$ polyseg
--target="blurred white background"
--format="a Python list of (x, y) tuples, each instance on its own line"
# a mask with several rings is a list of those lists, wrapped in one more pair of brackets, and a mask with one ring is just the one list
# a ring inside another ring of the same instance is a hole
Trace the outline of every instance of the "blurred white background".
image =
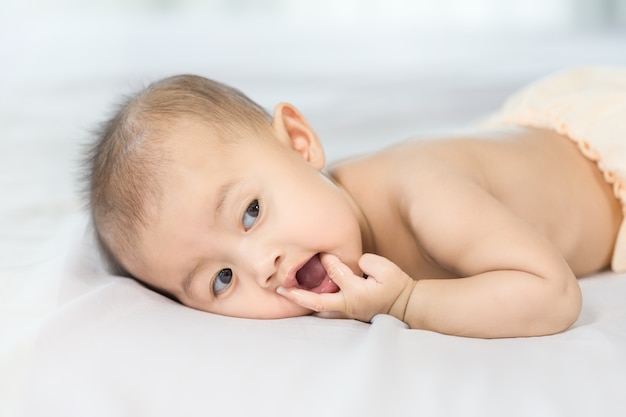
[[(532, 76), (564, 65), (601, 64), (606, 51), (622, 41), (626, 28), (626, 0), (230, 0), (3, 0), (0, 4), (0, 118), (12, 120), (16, 107), (11, 97), (37, 89), (64, 88), (74, 89), (109, 84), (110, 99), (161, 76), (177, 72), (196, 72), (231, 83), (272, 105), (277, 100), (284, 100), (303, 87), (301, 82), (290, 83), (291, 75), (308, 75), (312, 83), (328, 74), (347, 74), (352, 79), (387, 77), (427, 76), (454, 77), (460, 70), (489, 79), (522, 73)], [(326, 100), (328, 91), (322, 87), (308, 90), (307, 101)], [(546, 43), (555, 49), (547, 53)], [(271, 85), (278, 78), (282, 78), (279, 85)]]
[(13, 11), (24, 11), (31, 13), (57, 11), (150, 11), (181, 11), (199, 13), (209, 12), (229, 14), (268, 14), (294, 17), (308, 16), (350, 20), (366, 17), (382, 17), (409, 20), (416, 24), (431, 26), (439, 26), (452, 23), (464, 26), (485, 25), (511, 27), (546, 25), (555, 25), (567, 27), (582, 25), (587, 26), (623, 26), (626, 15), (626, 3), (621, 0), (444, 0), (435, 1), (415, 0), (255, 0), (104, 0), (83, 1), (77, 0), (2, 0), (3, 10)]
[(422, 26), (436, 27), (447, 24), (466, 26), (536, 27), (544, 25), (566, 27), (580, 26), (597, 27), (624, 25), (626, 14), (626, 3), (621, 0), (443, 0), (434, 1), (414, 0), (241, 0), (112, 0), (108, 1), (54, 0), (4, 0), (2, 4), (6, 10), (34, 12), (93, 10), (124, 11), (152, 11), (204, 13), (208, 12), (239, 15), (244, 14), (268, 14), (289, 17), (318, 17), (347, 20), (369, 17), (407, 20)]

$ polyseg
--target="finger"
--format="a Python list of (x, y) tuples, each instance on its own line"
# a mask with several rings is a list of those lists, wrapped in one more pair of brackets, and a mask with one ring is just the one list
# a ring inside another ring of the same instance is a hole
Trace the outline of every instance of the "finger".
[(278, 287), (276, 292), (289, 300), (305, 308), (318, 312), (340, 311), (343, 310), (345, 305), (343, 296), (340, 292), (334, 293), (319, 294), (301, 289)]
[(320, 312), (314, 313), (314, 316), (327, 319), (345, 319), (350, 317), (344, 313), (337, 311), (322, 311), (324, 312)]
[(325, 253), (320, 256), (321, 261), (328, 275), (331, 279), (334, 282), (341, 288), (346, 283), (348, 278), (354, 276), (354, 274), (350, 268), (339, 260), (335, 255)]
[(397, 266), (386, 258), (381, 256), (369, 253), (366, 253), (361, 256), (358, 263), (363, 272), (369, 276), (377, 280), (396, 272)]

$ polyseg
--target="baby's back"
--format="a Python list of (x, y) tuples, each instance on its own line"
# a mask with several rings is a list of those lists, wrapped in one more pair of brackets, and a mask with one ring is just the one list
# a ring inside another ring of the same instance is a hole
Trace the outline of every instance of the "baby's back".
[[(480, 187), (512, 212), (546, 237), (561, 253), (577, 276), (588, 274), (609, 265), (617, 232), (622, 219), (621, 207), (596, 165), (584, 157), (573, 142), (551, 131), (515, 127), (496, 130), (485, 130), (433, 140), (414, 139), (399, 144), (372, 156), (340, 164), (332, 172), (333, 176), (349, 190), (368, 217), (376, 236), (377, 252), (395, 259), (406, 270), (423, 270), (423, 261), (429, 259), (425, 245), (419, 241), (419, 230), (407, 234), (406, 229), (417, 223), (411, 219), (413, 213), (439, 215), (446, 207), (428, 207), (423, 210), (414, 208), (428, 206), (431, 202), (430, 196), (445, 196), (443, 200), (433, 197), (440, 205), (453, 206), (457, 203), (453, 193), (447, 195), (441, 191), (444, 186), (463, 194), (463, 188)], [(398, 239), (408, 246), (415, 242), (417, 247), (398, 255)], [(463, 215), (464, 210), (479, 210), (467, 204), (450, 211), (451, 215)], [(417, 262), (412, 262), (416, 250), (424, 255)], [(488, 223), (491, 219), (479, 217), (480, 221)], [(442, 237), (453, 240), (454, 236)]]

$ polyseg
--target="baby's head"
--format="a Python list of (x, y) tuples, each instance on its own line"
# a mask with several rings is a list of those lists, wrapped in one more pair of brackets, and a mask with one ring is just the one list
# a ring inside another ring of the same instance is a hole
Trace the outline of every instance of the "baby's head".
[[(259, 129), (272, 119), (266, 111), (237, 90), (211, 80), (191, 75), (181, 75), (164, 79), (151, 85), (125, 101), (114, 116), (102, 125), (96, 142), (89, 153), (89, 196), (91, 211), (99, 241), (113, 269), (119, 273), (128, 273), (123, 258), (127, 261), (136, 254), (133, 250), (138, 233), (153, 220), (162, 191), (161, 183), (172, 161), (168, 156), (168, 149), (175, 144), (170, 141), (175, 128), (186, 121), (203, 122), (222, 133)], [(218, 137), (224, 138), (237, 136), (224, 134)]]
[(298, 286), (317, 291), (336, 291), (336, 286), (321, 276), (318, 253), (331, 252), (355, 267), (361, 251), (360, 231), (354, 205), (344, 192), (323, 175), (324, 153), (316, 134), (296, 109), (289, 104), (278, 104), (272, 117), (262, 108), (237, 90), (203, 77), (183, 75), (164, 79), (151, 85), (126, 101), (119, 110), (103, 127), (89, 155), (89, 196), (92, 218), (101, 248), (117, 273), (134, 277), (147, 286), (194, 308), (238, 317), (267, 318), (295, 316), (309, 313), (274, 292), (277, 286)]

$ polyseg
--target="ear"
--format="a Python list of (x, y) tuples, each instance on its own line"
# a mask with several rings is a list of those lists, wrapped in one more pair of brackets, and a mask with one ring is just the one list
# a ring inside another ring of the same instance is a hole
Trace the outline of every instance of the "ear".
[(322, 145), (317, 135), (306, 120), (295, 107), (287, 103), (280, 103), (275, 107), (272, 124), (272, 127), (279, 141), (299, 154), (310, 164), (318, 170), (322, 170), (325, 164), (325, 157)]

